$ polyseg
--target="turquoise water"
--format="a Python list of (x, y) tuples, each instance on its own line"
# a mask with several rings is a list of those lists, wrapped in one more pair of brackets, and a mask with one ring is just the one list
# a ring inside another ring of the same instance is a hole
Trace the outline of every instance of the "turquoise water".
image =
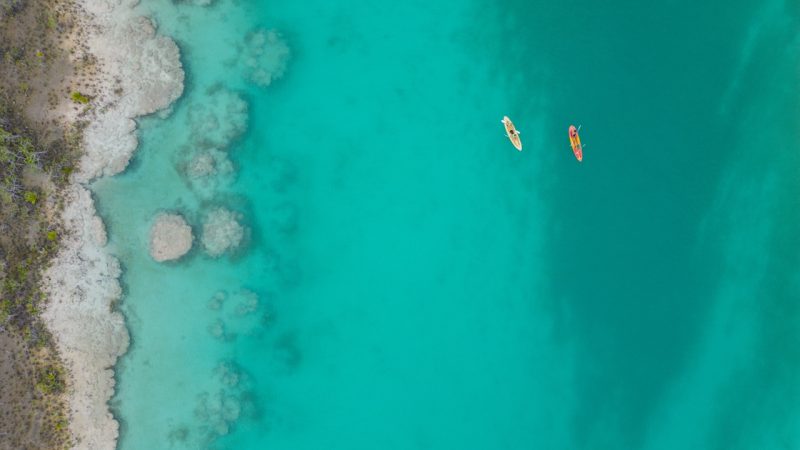
[[(118, 391), (111, 404), (122, 425), (120, 449), (272, 449), (789, 448), (800, 446), (800, 237), (800, 82), (800, 8), (788, 1), (740, 2), (722, 9), (681, 1), (642, 6), (639, 2), (510, 2), (500, 6), (483, 0), (372, 2), (355, 8), (334, 2), (216, 2), (207, 7), (153, 0), (139, 6), (181, 45), (188, 86), (169, 116), (142, 119), (140, 149), (127, 173), (95, 184), (98, 207), (108, 225), (111, 247), (125, 268), (123, 309), (132, 335), (131, 349), (118, 366)], [(149, 226), (161, 210), (183, 213), (195, 231), (195, 249), (179, 263), (155, 264), (147, 253)], [(220, 207), (232, 212), (245, 231), (238, 246), (215, 258), (203, 249), (203, 225)], [(522, 132), (524, 152), (516, 152), (505, 137), (499, 119), (508, 114)], [(583, 123), (584, 161), (579, 164), (569, 150), (566, 129)], [(200, 153), (216, 160), (217, 174), (198, 179), (193, 162)], [(273, 57), (287, 50), (291, 53), (284, 74)]]

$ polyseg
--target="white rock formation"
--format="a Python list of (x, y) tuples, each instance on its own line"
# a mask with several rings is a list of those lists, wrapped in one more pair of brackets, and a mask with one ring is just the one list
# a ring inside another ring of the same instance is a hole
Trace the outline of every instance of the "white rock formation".
[(99, 29), (89, 34), (87, 41), (91, 52), (98, 60), (107, 79), (104, 89), (95, 96), (97, 116), (85, 130), (86, 152), (81, 162), (80, 181), (87, 181), (102, 175), (113, 175), (124, 170), (137, 146), (134, 118), (155, 112), (167, 106), (179, 97), (182, 92), (184, 75), (177, 46), (171, 39), (157, 34), (151, 21), (147, 18), (134, 16), (130, 8), (134, 2), (110, 2), (83, 0), (83, 7), (95, 15)]
[(150, 233), (150, 255), (155, 261), (160, 262), (178, 259), (184, 255), (191, 249), (193, 238), (191, 227), (187, 224), (183, 217), (177, 214), (170, 214), (162, 213), (156, 217)]
[(113, 311), (112, 305), (121, 295), (119, 263), (104, 250), (106, 238), (102, 223), (96, 216), (90, 192), (81, 185), (72, 184), (65, 193), (66, 204), (63, 214), (64, 226), (69, 231), (60, 242), (62, 246), (51, 266), (44, 274), (44, 288), (48, 294), (49, 303), (42, 315), (55, 338), (62, 358), (68, 370), (70, 430), (78, 440), (75, 449), (114, 449), (119, 427), (107, 407), (115, 382), (112, 368), (118, 357), (127, 350), (129, 339), (123, 316)]

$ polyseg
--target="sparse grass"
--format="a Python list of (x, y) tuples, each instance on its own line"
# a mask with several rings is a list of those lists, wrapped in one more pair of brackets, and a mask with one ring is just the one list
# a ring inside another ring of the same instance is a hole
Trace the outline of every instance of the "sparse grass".
[(52, 30), (56, 29), (58, 25), (58, 21), (56, 16), (54, 13), (50, 12), (47, 16), (47, 21), (46, 25), (48, 29)]
[(3, 388), (0, 393), (0, 431), (3, 437), (0, 441), (0, 449), (66, 449), (70, 447), (64, 394), (66, 375), (55, 352), (46, 346), (32, 346), (19, 336), (3, 332), (0, 336), (0, 344), (5, 351), (18, 356), (0, 359), (0, 375), (3, 379)]

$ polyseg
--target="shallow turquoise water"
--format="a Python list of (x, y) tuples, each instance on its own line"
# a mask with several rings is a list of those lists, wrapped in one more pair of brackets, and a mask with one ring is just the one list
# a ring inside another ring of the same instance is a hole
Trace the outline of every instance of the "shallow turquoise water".
[[(660, 5), (524, 2), (502, 9), (489, 2), (374, 2), (355, 8), (315, 0), (301, 4), (218, 1), (208, 8), (153, 0), (140, 6), (182, 47), (188, 87), (168, 118), (151, 117), (141, 121), (141, 148), (126, 174), (95, 184), (99, 210), (108, 223), (112, 249), (125, 267), (123, 308), (132, 334), (132, 347), (118, 367), (118, 391), (111, 405), (123, 424), (120, 449), (185, 448), (253, 449), (788, 448), (800, 445), (798, 300), (800, 296), (798, 147), (800, 111), (798, 8), (785, 1), (734, 5), (721, 10), (678, 1)], [(178, 264), (157, 264), (147, 254), (148, 230), (156, 213), (166, 210), (183, 213), (196, 231), (195, 250)], [(278, 29), (292, 53), (285, 75), (265, 87), (253, 84), (248, 63), (248, 36), (261, 29)], [(206, 215), (220, 206), (236, 212), (247, 230), (239, 248), (216, 259), (205, 254), (200, 240)], [(211, 144), (228, 155), (236, 170), (203, 187), (187, 179), (186, 160)], [(583, 124), (584, 163), (574, 161), (565, 135), (569, 123)], [(499, 119), (507, 113), (523, 132), (524, 152), (517, 153), (504, 137)], [(218, 133), (236, 121), (245, 132)]]

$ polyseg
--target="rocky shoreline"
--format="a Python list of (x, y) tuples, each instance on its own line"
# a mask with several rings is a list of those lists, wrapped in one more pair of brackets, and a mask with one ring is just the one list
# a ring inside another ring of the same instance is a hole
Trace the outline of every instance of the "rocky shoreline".
[(184, 77), (178, 47), (171, 39), (157, 34), (154, 24), (134, 11), (135, 1), (116, 1), (76, 0), (82, 14), (76, 15), (77, 27), (85, 33), (69, 43), (73, 64), (91, 64), (93, 76), (90, 83), (85, 83), (76, 100), (81, 103), (85, 100), (91, 107), (79, 114), (75, 109), (60, 108), (61, 120), (74, 121), (87, 120), (83, 134), (83, 152), (79, 165), (63, 195), (64, 201), (62, 219), (66, 235), (56, 256), (44, 275), (45, 287), (50, 301), (42, 316), (53, 336), (68, 373), (69, 429), (74, 438), (74, 449), (114, 449), (120, 427), (107, 407), (114, 390), (114, 363), (128, 348), (129, 338), (123, 317), (114, 307), (122, 292), (118, 279), (121, 273), (118, 261), (105, 250), (106, 236), (103, 224), (97, 215), (87, 183), (101, 176), (110, 176), (124, 170), (137, 146), (135, 118), (165, 109), (182, 94)]

